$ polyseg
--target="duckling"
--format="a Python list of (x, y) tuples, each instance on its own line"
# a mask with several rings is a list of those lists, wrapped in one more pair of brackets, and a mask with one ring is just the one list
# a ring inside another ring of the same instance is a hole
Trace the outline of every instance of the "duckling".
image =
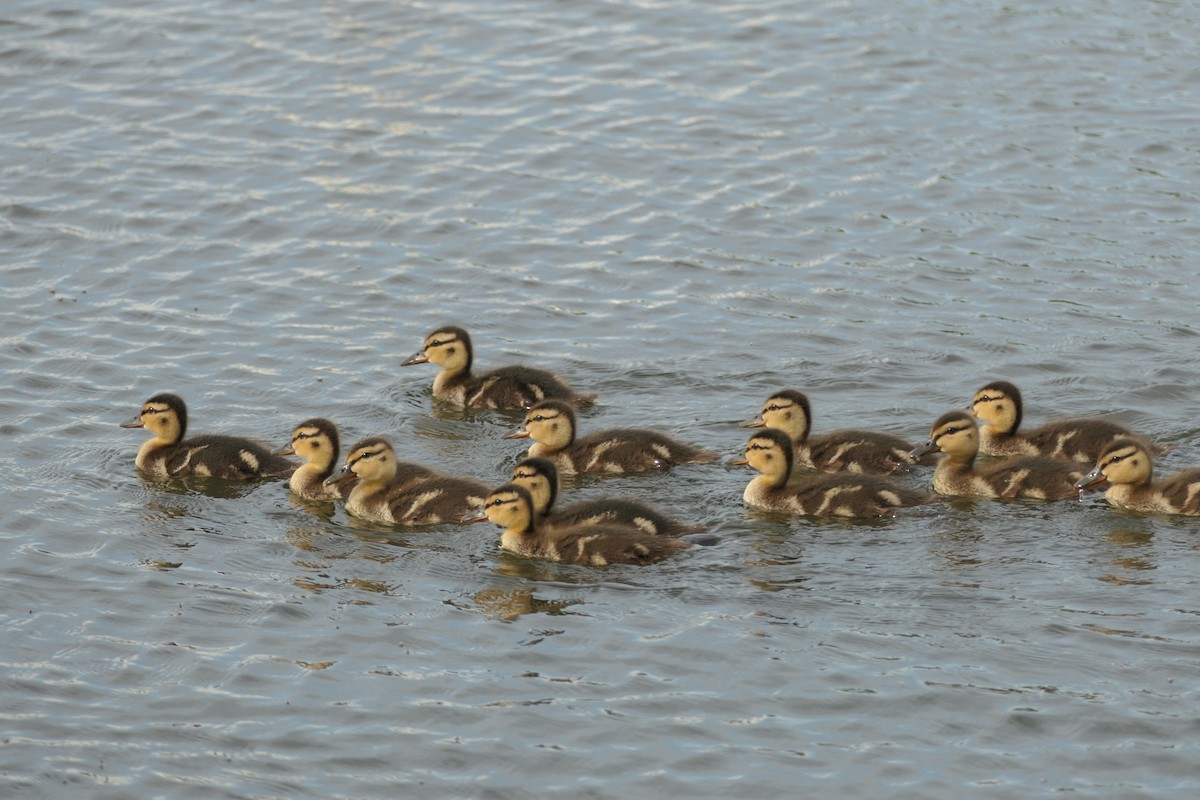
[(932, 426), (928, 443), (912, 453), (915, 458), (942, 451), (946, 455), (935, 468), (932, 482), (934, 490), (942, 494), (1002, 498), (1026, 498), (1044, 500), (1068, 499), (1078, 496), (1074, 484), (1083, 474), (1084, 469), (1064, 460), (1041, 456), (1016, 457), (978, 469), (974, 465), (979, 448), (979, 427), (972, 416), (964, 411), (950, 411), (938, 418)]
[(810, 437), (812, 415), (809, 400), (802, 392), (786, 389), (777, 392), (765, 401), (760, 418), (743, 424), (747, 428), (769, 427), (785, 431), (792, 439), (797, 464), (826, 472), (846, 472), (862, 474), (885, 475), (900, 469), (905, 469), (915, 462), (908, 456), (914, 445), (901, 437), (886, 433), (853, 429), (840, 429), (815, 437)]
[(473, 351), (469, 335), (462, 327), (446, 326), (433, 331), (425, 338), (422, 349), (404, 361), (401, 367), (429, 362), (443, 367), (433, 381), (433, 396), (439, 399), (462, 407), (487, 409), (522, 410), (545, 398), (558, 398), (576, 405), (585, 405), (594, 402), (596, 395), (578, 395), (558, 376), (546, 370), (523, 366), (509, 366), (493, 369), (478, 375), (471, 374)]
[(162, 478), (190, 476), (212, 477), (241, 481), (267, 477), (287, 477), (297, 468), (296, 463), (273, 452), (263, 444), (247, 438), (225, 435), (201, 435), (186, 439), (188, 416), (186, 404), (179, 396), (169, 393), (159, 393), (145, 401), (139, 415), (121, 425), (126, 428), (146, 428), (155, 435), (141, 446), (136, 458), (136, 467)]
[(658, 431), (642, 429), (609, 429), (576, 439), (577, 423), (574, 409), (564, 401), (548, 399), (535, 404), (526, 413), (525, 428), (504, 438), (533, 438), (536, 442), (527, 450), (530, 457), (544, 457), (552, 461), (562, 474), (591, 473), (627, 473), (669, 468), (681, 463), (711, 463), (717, 459), (717, 454), (688, 445)]
[(1095, 467), (1075, 484), (1081, 490), (1106, 482), (1112, 485), (1105, 491), (1105, 497), (1111, 505), (1134, 510), (1189, 515), (1200, 515), (1200, 469), (1194, 468), (1183, 470), (1162, 481), (1152, 482), (1152, 458), (1144, 442), (1134, 437), (1121, 437), (1110, 443), (1099, 458)]
[(564, 509), (553, 511), (559, 488), (558, 470), (550, 460), (543, 458), (525, 458), (516, 465), (512, 474), (512, 482), (523, 486), (530, 492), (538, 518), (545, 524), (553, 526), (580, 526), (600, 523), (624, 526), (652, 535), (675, 537), (705, 531), (703, 526), (685, 524), (666, 515), (647, 504), (629, 499), (607, 498), (580, 501)]
[(311, 418), (300, 423), (293, 430), (290, 444), (277, 451), (277, 456), (298, 455), (306, 461), (292, 475), (289, 483), (292, 492), (301, 497), (312, 500), (344, 500), (349, 491), (349, 486), (325, 484), (326, 480), (334, 473), (340, 453), (340, 439), (338, 429), (334, 423), (325, 418)]
[(345, 468), (324, 482), (334, 486), (357, 479), (346, 498), (346, 513), (371, 520), (402, 525), (421, 525), (460, 521), (470, 510), (480, 508), (487, 494), (487, 486), (474, 480), (444, 474), (419, 465), (397, 462), (395, 451), (390, 441), (378, 435), (360, 440), (347, 452)]
[(732, 463), (736, 465), (750, 466), (762, 473), (750, 481), (743, 493), (744, 503), (754, 508), (810, 516), (874, 517), (893, 515), (896, 508), (933, 502), (937, 499), (931, 495), (901, 487), (882, 477), (866, 475), (834, 474), (817, 474), (791, 480), (794, 464), (793, 440), (781, 429), (767, 428), (751, 436), (747, 444), (744, 458)]
[(538, 522), (532, 497), (527, 489), (515, 483), (509, 483), (492, 490), (487, 496), (484, 508), (486, 519), (505, 528), (499, 545), (507, 551), (527, 557), (592, 566), (606, 566), (612, 564), (645, 564), (659, 560), (690, 547), (690, 543), (682, 540), (642, 533), (623, 527), (600, 524), (576, 526), (542, 526)]
[[(1093, 464), (1112, 441), (1119, 437), (1137, 437), (1128, 428), (1104, 419), (1082, 418), (1053, 421), (1031, 431), (1017, 433), (1023, 418), (1023, 406), (1021, 392), (1014, 384), (1007, 381), (993, 381), (976, 392), (968, 410), (985, 423), (980, 432), (980, 452), (986, 455), (1000, 456), (1017, 455), (1027, 456), (1040, 455)], [(1168, 450), (1142, 441), (1149, 453), (1160, 455)]]

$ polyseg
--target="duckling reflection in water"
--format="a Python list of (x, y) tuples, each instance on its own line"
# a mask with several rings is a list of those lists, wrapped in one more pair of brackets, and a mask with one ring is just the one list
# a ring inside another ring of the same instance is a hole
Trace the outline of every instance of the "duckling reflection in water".
[(473, 510), (481, 508), (487, 493), (487, 485), (475, 480), (444, 474), (420, 465), (397, 461), (391, 441), (383, 437), (375, 436), (358, 441), (347, 453), (345, 467), (338, 473), (325, 480), (327, 484), (336, 485), (355, 481), (346, 499), (346, 512), (364, 519), (400, 525), (425, 525), (460, 522), (463, 516)]
[(887, 433), (856, 429), (839, 429), (817, 436), (810, 436), (812, 415), (809, 401), (806, 395), (796, 390), (785, 389), (775, 393), (764, 402), (760, 418), (741, 425), (748, 428), (764, 427), (783, 430), (792, 440), (797, 465), (827, 472), (845, 472), (861, 474), (884, 475), (900, 470), (906, 470), (915, 462), (909, 455), (915, 446), (901, 437)]
[(1079, 494), (1074, 484), (1083, 474), (1083, 469), (1065, 460), (1036, 456), (1007, 459), (999, 463), (977, 468), (975, 464), (979, 447), (979, 428), (972, 416), (963, 411), (950, 411), (938, 418), (932, 426), (928, 442), (912, 454), (917, 458), (940, 451), (945, 454), (934, 471), (933, 490), (945, 495), (996, 498), (1020, 498), (1044, 500), (1074, 499)]
[(488, 495), (484, 507), (484, 518), (504, 528), (499, 545), (506, 551), (530, 558), (600, 567), (616, 564), (648, 564), (684, 550), (691, 546), (687, 541), (637, 532), (627, 527), (599, 524), (576, 526), (541, 526), (537, 519), (532, 498), (527, 488), (510, 482), (492, 490)]
[(577, 438), (577, 419), (573, 407), (561, 401), (545, 400), (533, 405), (525, 415), (525, 428), (504, 438), (533, 438), (535, 443), (528, 449), (528, 456), (545, 458), (553, 462), (562, 475), (582, 473), (631, 473), (666, 469), (683, 463), (711, 463), (717, 460), (717, 454), (679, 441), (659, 431), (643, 429), (608, 429)]
[(1099, 486), (1106, 482), (1110, 484), (1104, 493), (1107, 500), (1113, 506), (1132, 510), (1185, 515), (1200, 515), (1200, 468), (1184, 469), (1159, 482), (1152, 481), (1153, 467), (1152, 458), (1143, 441), (1132, 437), (1123, 437), (1115, 440), (1102, 452), (1094, 468), (1079, 480), (1076, 485), (1081, 490)]
[(578, 395), (558, 376), (546, 370), (525, 366), (508, 366), (493, 369), (478, 375), (472, 374), (473, 353), (471, 339), (466, 330), (457, 326), (444, 326), (430, 333), (425, 339), (421, 350), (402, 362), (401, 367), (430, 362), (442, 367), (432, 383), (434, 398), (459, 406), (471, 408), (519, 410), (526, 409), (542, 399), (555, 398), (578, 405), (593, 403), (596, 395)]
[(882, 477), (841, 473), (823, 473), (793, 477), (794, 455), (792, 440), (784, 431), (768, 427), (751, 437), (747, 443), (744, 458), (733, 463), (737, 465), (747, 465), (762, 473), (750, 481), (743, 493), (743, 501), (752, 508), (808, 516), (874, 517), (893, 515), (897, 508), (934, 502), (938, 499), (930, 494), (904, 488)]
[(226, 480), (243, 481), (267, 477), (287, 477), (297, 468), (296, 463), (275, 453), (261, 443), (244, 437), (225, 435), (203, 435), (185, 438), (188, 422), (188, 409), (182, 398), (172, 393), (159, 393), (145, 401), (138, 416), (122, 424), (125, 428), (145, 428), (155, 435), (140, 447), (135, 461), (138, 468), (162, 478), (192, 476), (221, 478)]
[(646, 503), (626, 498), (603, 498), (580, 501), (564, 509), (554, 509), (559, 489), (558, 470), (550, 460), (543, 458), (525, 458), (515, 466), (512, 475), (512, 482), (525, 487), (530, 492), (537, 517), (543, 524), (552, 526), (604, 524), (619, 525), (653, 535), (676, 537), (705, 531), (704, 526), (686, 524), (670, 517)]
[(1008, 381), (992, 381), (977, 391), (968, 410), (978, 419), (985, 423), (980, 430), (979, 452), (990, 456), (1049, 456), (1093, 465), (1112, 441), (1120, 437), (1131, 437), (1139, 439), (1148, 452), (1159, 456), (1168, 450), (1146, 442), (1122, 425), (1105, 419), (1081, 418), (1058, 420), (1025, 432), (1019, 431), (1023, 416), (1023, 401), (1019, 388)]

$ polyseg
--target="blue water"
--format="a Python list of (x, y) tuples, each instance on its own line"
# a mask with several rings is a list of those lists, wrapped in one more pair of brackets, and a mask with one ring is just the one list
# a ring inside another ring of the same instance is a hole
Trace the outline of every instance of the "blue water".
[(1108, 415), (1174, 447), (1158, 472), (1200, 465), (1200, 428), (1191, 417), (1200, 318), (1192, 294), (1200, 169), (1195, 63), (1200, 11), (1188, 3), (642, 2), (61, 2), (10, 1), (0, 11), (0, 283), (0, 490), (0, 544), (5, 590), (0, 596), (0, 794), (6, 797), (273, 798), (629, 796), (912, 798), (1177, 798), (1197, 791), (1198, 522), (1112, 511), (1097, 498), (1049, 504), (958, 501), (875, 522), (795, 520), (746, 511), (739, 498), (750, 473), (727, 465), (681, 467), (665, 475), (577, 479), (563, 493), (632, 495), (709, 526), (715, 542), (653, 567), (598, 569), (528, 562), (501, 553), (493, 526), (396, 530), (294, 500), (279, 481), (234, 488), (149, 482), (132, 465), (145, 433), (117, 427), (158, 390), (187, 397), (194, 430), (248, 434), (282, 446), (299, 420), (332, 417), (348, 439), (387, 433), (408, 458), (499, 483), (521, 451), (515, 415), (450, 412), (431, 403), (432, 367), (398, 367), (432, 328), (453, 320), (473, 331), (480, 367), (521, 362), (552, 368), (601, 398), (585, 427), (653, 426), (733, 457), (764, 398), (781, 387), (809, 393), (816, 432), (854, 425), (924, 438), (932, 421), (996, 377), (1021, 385), (1032, 425), (1060, 416)]

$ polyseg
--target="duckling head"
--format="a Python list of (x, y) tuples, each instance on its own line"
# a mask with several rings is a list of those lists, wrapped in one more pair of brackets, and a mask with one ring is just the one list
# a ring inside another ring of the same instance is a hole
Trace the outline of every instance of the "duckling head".
[(553, 462), (547, 459), (538, 457), (530, 457), (522, 460), (516, 464), (512, 473), (512, 482), (526, 488), (529, 492), (538, 515), (544, 515), (552, 508), (557, 497), (559, 482), (557, 469)]
[(811, 408), (807, 396), (796, 390), (785, 389), (775, 393), (764, 402), (760, 418), (741, 425), (750, 428), (765, 427), (782, 430), (794, 441), (804, 442), (808, 438), (811, 427)]
[(784, 431), (774, 428), (767, 428), (752, 436), (747, 442), (743, 458), (733, 462), (734, 465), (749, 466), (768, 477), (774, 483), (784, 483), (791, 474), (794, 466), (794, 452), (791, 439)]
[(507, 436), (506, 439), (531, 438), (552, 450), (558, 450), (569, 446), (574, 442), (576, 429), (576, 417), (574, 409), (568, 404), (560, 400), (548, 399), (536, 403), (526, 412), (524, 429)]
[(393, 446), (386, 438), (379, 436), (364, 438), (353, 445), (347, 453), (345, 467), (324, 481), (324, 485), (340, 485), (355, 479), (365, 482), (389, 483), (396, 474), (396, 459)]
[(1113, 484), (1130, 484), (1140, 486), (1150, 484), (1152, 477), (1152, 460), (1141, 443), (1131, 438), (1122, 437), (1113, 441), (1102, 453), (1095, 467), (1075, 484), (1075, 488), (1081, 490), (1106, 482)]
[(469, 335), (463, 328), (451, 325), (439, 328), (426, 336), (421, 350), (402, 362), (401, 366), (425, 363), (432, 363), (442, 367), (446, 372), (455, 373), (469, 370), (472, 363), (472, 347)]
[(1006, 381), (993, 381), (977, 391), (968, 409), (976, 418), (985, 422), (994, 431), (1000, 434), (1010, 433), (1018, 429), (1022, 420), (1022, 399), (1020, 391), (1014, 384)]
[(515, 483), (507, 483), (492, 490), (485, 501), (484, 512), (488, 520), (510, 531), (517, 533), (524, 533), (532, 530), (535, 517), (532, 497), (527, 489)]
[(931, 428), (930, 437), (926, 444), (913, 450), (909, 455), (917, 459), (933, 453), (944, 452), (951, 458), (973, 460), (978, 451), (979, 441), (978, 426), (973, 417), (965, 411), (954, 410), (946, 413), (937, 419)]
[(310, 463), (321, 466), (327, 466), (337, 460), (340, 449), (339, 433), (335, 424), (325, 418), (311, 418), (297, 425), (292, 432), (291, 443), (278, 451), (278, 455), (297, 455)]
[(164, 443), (173, 444), (182, 440), (186, 432), (187, 422), (187, 406), (181, 397), (170, 393), (158, 393), (144, 402), (139, 415), (121, 425), (126, 428), (134, 428), (143, 427), (155, 434), (156, 438)]

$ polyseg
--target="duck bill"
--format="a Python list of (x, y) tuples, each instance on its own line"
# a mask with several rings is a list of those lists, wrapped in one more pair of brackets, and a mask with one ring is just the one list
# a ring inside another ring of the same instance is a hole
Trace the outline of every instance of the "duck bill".
[(286, 445), (274, 451), (274, 455), (285, 456), (289, 456), (297, 454), (293, 445)]
[(743, 457), (732, 460), (728, 463), (732, 466), (749, 466), (749, 460)]
[(345, 485), (358, 478), (357, 474), (352, 471), (347, 465), (323, 481), (323, 486), (339, 487)]
[(766, 427), (765, 419), (757, 418), (739, 424), (740, 427), (747, 428), (759, 428)]
[(908, 453), (908, 457), (916, 461), (924, 457), (934, 453), (941, 452), (940, 446), (932, 439), (925, 444), (914, 449)]
[(1073, 485), (1076, 490), (1082, 491), (1105, 482), (1106, 478), (1102, 471), (1101, 467), (1098, 465), (1085, 475)]
[(120, 424), (120, 427), (125, 428), (141, 428), (145, 427), (140, 415)]
[(489, 521), (485, 511), (473, 511), (465, 514), (460, 518), (459, 522), (465, 524), (471, 524)]
[(424, 351), (422, 350), (415, 353), (403, 361), (399, 366), (406, 366), (427, 363), (429, 360)]
[(530, 438), (530, 433), (526, 430), (523, 429), (510, 434), (503, 437), (505, 439), (519, 439)]

